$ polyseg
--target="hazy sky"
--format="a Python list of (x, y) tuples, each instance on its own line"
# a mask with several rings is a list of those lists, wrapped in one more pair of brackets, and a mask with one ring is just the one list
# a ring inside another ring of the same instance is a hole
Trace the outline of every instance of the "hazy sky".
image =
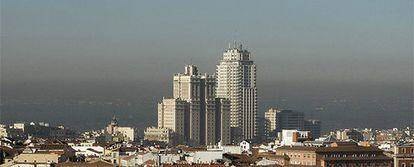
[(250, 50), (258, 66), (259, 81), (304, 81), (363, 82), (403, 82), (408, 83), (413, 81), (413, 0), (392, 1), (388, 0), (353, 0), (339, 1), (335, 0), (239, 1), (147, 1), (65, 0), (61, 1), (51, 0), (1, 0), (1, 64), (2, 82), (27, 81), (84, 81), (129, 80), (170, 81), (172, 73), (181, 72), (184, 65), (190, 63), (197, 64), (202, 72), (213, 73), (223, 50), (227, 48), (229, 42), (240, 41)]

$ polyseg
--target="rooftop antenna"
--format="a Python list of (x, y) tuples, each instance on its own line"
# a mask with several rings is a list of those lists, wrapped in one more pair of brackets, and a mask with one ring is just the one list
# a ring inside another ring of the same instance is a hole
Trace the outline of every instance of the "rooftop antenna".
[(237, 48), (237, 43), (235, 39), (234, 44), (234, 48)]

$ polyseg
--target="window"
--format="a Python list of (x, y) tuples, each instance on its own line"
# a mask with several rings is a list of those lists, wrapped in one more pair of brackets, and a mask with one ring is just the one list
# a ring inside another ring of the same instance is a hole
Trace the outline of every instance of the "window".
[(406, 164), (405, 163), (401, 163), (401, 167), (406, 167)]
[(410, 163), (410, 167), (414, 167), (414, 163)]

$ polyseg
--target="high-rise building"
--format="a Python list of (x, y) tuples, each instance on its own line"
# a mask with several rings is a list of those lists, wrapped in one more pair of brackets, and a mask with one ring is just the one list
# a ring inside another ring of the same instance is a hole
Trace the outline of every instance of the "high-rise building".
[(310, 131), (312, 138), (314, 138), (315, 139), (320, 137), (321, 133), (321, 122), (318, 120), (305, 120), (304, 125), (304, 130), (306, 131)]
[(321, 122), (318, 120), (304, 120), (304, 113), (302, 112), (298, 112), (290, 110), (282, 110), (271, 108), (269, 110), (265, 112), (265, 120), (266, 128), (265, 132), (267, 137), (275, 137), (277, 136), (277, 132), (281, 132), (283, 130), (301, 130), (310, 131), (311, 135), (313, 138), (317, 138), (320, 136), (321, 126)]
[(204, 74), (200, 75), (196, 66), (192, 65), (186, 65), (184, 73), (179, 73), (174, 75), (173, 80), (173, 94), (174, 98), (184, 100), (188, 102), (190, 107), (189, 110), (189, 140), (195, 145), (202, 144), (202, 145), (215, 143), (215, 77), (211, 75)]
[(189, 134), (188, 123), (187, 119), (185, 119), (188, 115), (189, 108), (189, 104), (185, 101), (178, 99), (168, 99), (164, 98), (161, 103), (158, 103), (158, 127), (161, 128), (167, 128), (172, 130), (174, 138), (173, 139), (174, 143), (179, 143), (181, 144), (188, 140), (186, 135)]
[(279, 112), (278, 112), (276, 117), (277, 127), (277, 131), (282, 131), (283, 129), (290, 130), (304, 130), (304, 113), (302, 112), (298, 112), (290, 110), (283, 110)]
[(257, 101), (256, 74), (256, 66), (251, 59), (250, 51), (244, 50), (241, 45), (238, 47), (230, 48), (225, 51), (216, 71), (217, 78), (216, 79), (217, 84), (216, 91), (217, 97), (222, 98), (228, 98), (230, 101), (230, 123), (232, 136), (234, 141), (239, 141), (245, 139), (252, 139), (256, 134)]
[[(230, 110), (228, 100), (223, 98), (216, 98), (215, 93), (215, 78), (213, 75), (203, 74), (199, 74), (196, 66), (192, 65), (186, 65), (184, 73), (175, 74), (173, 78), (173, 99), (170, 100), (180, 101), (181, 104), (186, 106), (183, 111), (177, 111), (172, 114), (178, 114), (182, 112), (182, 120), (184, 128), (183, 139), (187, 145), (205, 145), (214, 144), (220, 141), (224, 144), (229, 144), (230, 140), (228, 139), (230, 135), (229, 124), (230, 120), (229, 116)], [(158, 115), (159, 121), (158, 127), (164, 127), (169, 128), (160, 124), (165, 117), (172, 117), (171, 115), (166, 115), (162, 112), (159, 111), (163, 106), (159, 104), (159, 109)], [(176, 110), (177, 108), (172, 107), (166, 108), (164, 104), (164, 111), (165, 109), (172, 110)], [(163, 99), (163, 104), (166, 103)], [(171, 130), (176, 133), (174, 129)], [(178, 116), (173, 117), (178, 118)]]

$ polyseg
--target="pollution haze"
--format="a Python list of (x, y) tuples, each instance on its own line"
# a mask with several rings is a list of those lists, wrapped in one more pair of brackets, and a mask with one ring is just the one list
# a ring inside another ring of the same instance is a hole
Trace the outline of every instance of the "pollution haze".
[(81, 130), (102, 128), (116, 114), (121, 124), (134, 126), (142, 130), (145, 126), (156, 125), (156, 104), (164, 97), (172, 94), (172, 74), (182, 72), (185, 64), (196, 64), (202, 73), (214, 73), (223, 51), (236, 41), (251, 52), (258, 69), (258, 103), (260, 114), (270, 107), (276, 107), (301, 111), (310, 119), (321, 119), (323, 131), (339, 128), (361, 127), (384, 128), (414, 126), (413, 88), (414, 64), (413, 55), (414, 21), (413, 12), (414, 4), (413, 0), (389, 1), (385, 0), (369, 1), (352, 0), (344, 1), (331, 0), (263, 1), (129, 1), (89, 0), (59, 1), (49, 0), (29, 1), (1, 0), (1, 10), (1, 110), (0, 123), (41, 121), (64, 125)]

